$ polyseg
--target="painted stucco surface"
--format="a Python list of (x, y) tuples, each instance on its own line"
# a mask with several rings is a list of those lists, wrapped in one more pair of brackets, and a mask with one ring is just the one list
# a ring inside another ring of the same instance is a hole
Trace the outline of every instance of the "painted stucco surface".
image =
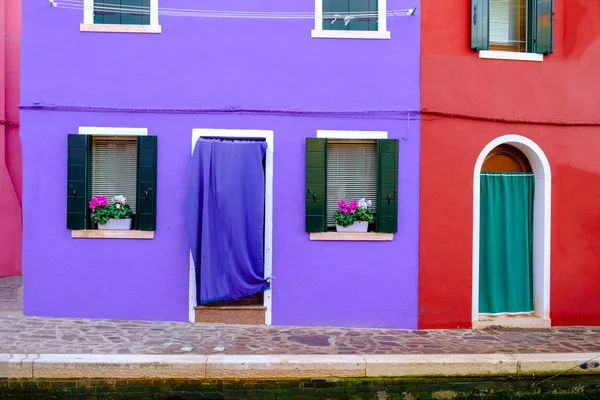
[(19, 137), (19, 83), (21, 16), (21, 2), (16, 0), (0, 2), (0, 121), (0, 186), (0, 277), (21, 275), (21, 149)]
[[(419, 134), (419, 119), (406, 113), (419, 107), (419, 17), (388, 18), (392, 40), (310, 39), (313, 20), (240, 20), (161, 17), (162, 35), (80, 33), (81, 10), (50, 9), (45, 3), (25, 5), (24, 74), (22, 125), (24, 160), (24, 314), (123, 319), (186, 320), (188, 313), (188, 273), (189, 259), (183, 218), (191, 138), (193, 128), (268, 129), (274, 132), (273, 320), (273, 324), (416, 328), (417, 322)], [(398, 232), (392, 242), (311, 242), (304, 228), (304, 203), (305, 137), (315, 137), (317, 129), (389, 131), (389, 137), (400, 139), (399, 206)], [(148, 127), (149, 134), (158, 136), (157, 229), (154, 240), (124, 240), (72, 239), (65, 226), (67, 134), (76, 133), (79, 126)], [(245, 10), (310, 11), (314, 6), (305, 0), (281, 4), (230, 2), (226, 6)], [(50, 32), (64, 41), (51, 49), (39, 45)], [(161, 7), (189, 7), (184, 1), (162, 1)], [(402, 0), (393, 8), (408, 8), (418, 4)], [(45, 26), (42, 32), (36, 22), (43, 19)], [(248, 110), (242, 113), (232, 113), (231, 108)], [(48, 78), (47, 69), (56, 71)]]
[(597, 68), (600, 61), (600, 2), (575, 0), (555, 0), (555, 53), (544, 57), (543, 63), (481, 59), (469, 49), (469, 1), (442, 3), (430, 0), (423, 0), (422, 80), (422, 107), (436, 114), (423, 116), (421, 136), (421, 228), (419, 328), (466, 328), (471, 326), (473, 213), (473, 174), (476, 160), (483, 148), (495, 138), (508, 134), (522, 135), (536, 142), (548, 157), (552, 174), (550, 290), (550, 316), (553, 325), (598, 325), (600, 321), (600, 305), (594, 300), (600, 280), (597, 272), (600, 261), (598, 212), (597, 201), (600, 195), (600, 165), (598, 161), (600, 122), (598, 110), (600, 87)]

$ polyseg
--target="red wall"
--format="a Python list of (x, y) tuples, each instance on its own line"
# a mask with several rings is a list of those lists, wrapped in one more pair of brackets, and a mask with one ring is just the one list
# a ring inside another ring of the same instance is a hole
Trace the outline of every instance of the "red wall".
[(424, 111), (421, 124), (421, 189), (420, 328), (466, 328), (471, 326), (473, 175), (475, 162), (482, 149), (494, 138), (507, 134), (518, 134), (534, 140), (546, 152), (552, 171), (551, 273), (551, 317), (553, 325), (600, 325), (600, 302), (596, 300), (600, 279), (600, 0), (555, 0), (555, 53), (544, 57), (544, 62), (533, 62), (479, 59), (478, 54), (469, 49), (470, 30), (470, 0), (450, 1), (422, 0), (421, 100)]
[(21, 23), (21, 2), (17, 0), (5, 0), (0, 2), (0, 57), (0, 226), (0, 277), (21, 274), (21, 192), (22, 185), (21, 176), (22, 171), (21, 154), (18, 123), (19, 119), (19, 83)]

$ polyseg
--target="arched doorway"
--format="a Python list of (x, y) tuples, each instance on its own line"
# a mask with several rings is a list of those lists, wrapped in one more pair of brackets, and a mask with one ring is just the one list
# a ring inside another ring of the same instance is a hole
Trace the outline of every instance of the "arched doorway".
[(549, 312), (549, 280), (550, 256), (549, 252), (550, 206), (550, 167), (544, 152), (532, 141), (519, 135), (506, 135), (489, 143), (480, 154), (475, 167), (474, 176), (473, 294), (473, 328), (495, 325), (540, 327), (550, 325)]

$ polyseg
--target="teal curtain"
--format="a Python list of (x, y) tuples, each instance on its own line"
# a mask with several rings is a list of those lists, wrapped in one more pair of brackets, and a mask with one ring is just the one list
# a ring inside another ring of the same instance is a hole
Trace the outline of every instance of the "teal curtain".
[(533, 205), (535, 182), (533, 173), (481, 173), (480, 244), (479, 313), (520, 313), (533, 311), (532, 249), (533, 241)]

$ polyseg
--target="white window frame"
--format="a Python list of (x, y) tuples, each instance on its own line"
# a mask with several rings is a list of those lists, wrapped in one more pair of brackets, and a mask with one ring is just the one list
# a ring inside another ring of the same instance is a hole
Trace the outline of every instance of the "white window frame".
[[(348, 233), (326, 232), (311, 232), (308, 238), (312, 241), (392, 241), (395, 234), (391, 233), (370, 232), (364, 233)], [(388, 131), (366, 131), (344, 130), (317, 130), (316, 135), (317, 138), (338, 139), (373, 140), (382, 139), (388, 139)]]
[(311, 37), (316, 38), (337, 38), (360, 39), (390, 39), (391, 35), (389, 31), (387, 31), (387, 0), (378, 0), (378, 31), (334, 30), (323, 30), (323, 0), (315, 0), (315, 26), (311, 33)]
[(162, 28), (159, 24), (158, 17), (158, 0), (150, 0), (150, 25), (136, 25), (114, 24), (94, 24), (94, 0), (84, 0), (84, 15), (83, 22), (80, 26), (80, 31), (85, 32), (102, 32), (125, 33), (161, 33)]
[[(191, 153), (193, 153), (197, 140), (202, 137), (223, 138), (240, 138), (265, 139), (267, 146), (265, 157), (265, 216), (264, 227), (265, 231), (264, 236), (264, 277), (269, 279), (272, 275), (272, 248), (273, 226), (273, 168), (274, 140), (273, 131), (269, 130), (220, 129), (192, 129)], [(192, 256), (190, 251), (189, 286), (189, 322), (195, 322), (195, 312), (194, 308), (197, 304), (196, 289), (196, 277), (194, 264)], [(264, 300), (263, 304), (266, 309), (265, 316), (265, 325), (272, 325), (272, 300), (273, 282), (271, 281), (270, 288), (264, 291)]]
[[(154, 231), (125, 230), (121, 231), (117, 231), (88, 229), (89, 230), (71, 230), (71, 238), (113, 239), (154, 239)], [(124, 127), (106, 127), (80, 126), (78, 129), (78, 135), (105, 136), (148, 136), (148, 128)]]

